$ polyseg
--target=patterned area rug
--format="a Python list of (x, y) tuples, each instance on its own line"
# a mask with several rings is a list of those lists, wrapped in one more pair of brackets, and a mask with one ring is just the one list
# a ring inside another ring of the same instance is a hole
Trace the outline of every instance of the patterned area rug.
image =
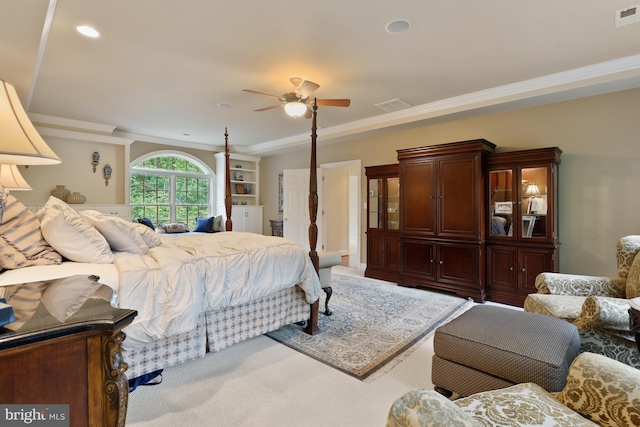
[[(334, 292), (328, 307), (334, 313), (330, 316), (319, 314), (320, 333), (311, 336), (304, 333), (299, 325), (289, 325), (266, 335), (273, 339), (339, 370), (361, 380), (371, 380), (390, 369), (405, 358), (426, 339), (437, 327), (470, 307), (473, 302), (455, 296), (398, 286), (380, 281), (337, 274), (333, 271), (331, 285)], [(324, 296), (321, 300), (321, 310), (324, 303)]]

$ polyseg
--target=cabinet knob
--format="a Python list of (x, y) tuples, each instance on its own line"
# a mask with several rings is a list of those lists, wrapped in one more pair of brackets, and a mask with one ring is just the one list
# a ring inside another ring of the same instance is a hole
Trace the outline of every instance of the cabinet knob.
[(429, 261), (432, 263), (434, 263), (434, 260), (432, 259)]
[(441, 261), (440, 259), (439, 264), (442, 265), (443, 263), (442, 259)]
[(523, 268), (521, 270), (523, 273), (527, 271), (525, 270), (527, 269)]
[(509, 270), (512, 271), (515, 269), (512, 267), (510, 267)]

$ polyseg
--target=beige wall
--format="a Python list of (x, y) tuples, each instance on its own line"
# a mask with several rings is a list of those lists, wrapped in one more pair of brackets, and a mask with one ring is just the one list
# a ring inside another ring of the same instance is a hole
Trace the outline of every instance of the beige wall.
[[(560, 272), (605, 275), (615, 275), (615, 245), (618, 238), (630, 234), (640, 234), (640, 198), (635, 196), (636, 183), (640, 181), (640, 135), (637, 116), (640, 109), (640, 89), (621, 92), (515, 111), (446, 122), (348, 142), (340, 145), (320, 146), (317, 154), (318, 164), (361, 159), (362, 167), (397, 162), (397, 149), (480, 138), (484, 138), (496, 144), (499, 151), (557, 146), (563, 150), (560, 172)], [(264, 158), (261, 162), (261, 185), (265, 212), (275, 212), (277, 173), (283, 169), (308, 167), (309, 149)], [(362, 230), (362, 262), (366, 262), (365, 243), (366, 236)], [(363, 198), (367, 183), (363, 178), (361, 192)], [(364, 210), (361, 214), (361, 224), (366, 224)]]
[[(352, 141), (338, 145), (318, 146), (318, 165), (361, 159), (362, 167), (397, 162), (397, 149), (480, 138), (484, 138), (498, 145), (498, 151), (556, 146), (564, 151), (560, 168), (560, 271), (568, 273), (615, 275), (615, 243), (620, 236), (640, 233), (640, 224), (637, 218), (640, 211), (640, 198), (636, 197), (636, 183), (640, 181), (640, 135), (637, 116), (640, 109), (640, 88), (621, 92), (504, 113), (491, 114), (469, 119), (454, 120)], [(124, 167), (127, 146), (44, 137), (63, 161), (61, 165), (19, 167), (35, 191), (14, 193), (17, 198), (28, 204), (44, 202), (56, 184), (62, 184), (87, 196), (87, 203), (122, 203), (124, 199)], [(309, 168), (309, 148), (283, 154), (265, 157), (261, 160), (260, 177), (260, 203), (264, 205), (264, 231), (269, 234), (269, 220), (282, 217), (277, 212), (277, 191), (278, 173), (285, 169)], [(130, 148), (130, 160), (151, 151), (171, 149), (175, 147), (139, 142), (134, 142)], [(204, 161), (215, 171), (214, 152), (180, 148)], [(106, 188), (101, 172), (106, 161), (113, 166), (114, 176)], [(92, 151), (100, 151), (102, 159), (98, 171), (93, 174), (90, 160)], [(362, 228), (362, 262), (366, 262), (366, 234)], [(366, 182), (363, 178), (361, 185), (362, 201), (366, 190)], [(361, 210), (361, 224), (366, 224), (365, 213)]]
[[(82, 141), (57, 137), (51, 137), (43, 136), (46, 142), (62, 160), (60, 164), (48, 166), (20, 166), (20, 171), (33, 190), (13, 193), (16, 198), (26, 204), (42, 204), (46, 202), (52, 189), (59, 185), (65, 185), (71, 192), (79, 192), (86, 196), (86, 204), (119, 204), (124, 203), (125, 197), (124, 193), (125, 145)], [(107, 163), (113, 168), (112, 176), (107, 187), (103, 176), (103, 168)], [(92, 163), (92, 154), (95, 150), (100, 153), (100, 162), (94, 174)]]

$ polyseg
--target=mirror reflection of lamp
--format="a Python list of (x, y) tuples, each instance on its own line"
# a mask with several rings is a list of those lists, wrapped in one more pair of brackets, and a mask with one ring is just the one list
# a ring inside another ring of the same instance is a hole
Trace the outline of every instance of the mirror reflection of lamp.
[(109, 164), (106, 164), (103, 169), (103, 174), (105, 181), (105, 186), (108, 186), (108, 182), (112, 175), (112, 169)]
[(531, 182), (530, 182), (527, 187), (524, 193), (524, 197), (529, 197), (529, 202), (528, 206), (527, 213), (531, 213), (531, 207), (533, 203), (533, 200), (535, 197), (540, 195), (540, 192), (537, 185), (535, 183)]

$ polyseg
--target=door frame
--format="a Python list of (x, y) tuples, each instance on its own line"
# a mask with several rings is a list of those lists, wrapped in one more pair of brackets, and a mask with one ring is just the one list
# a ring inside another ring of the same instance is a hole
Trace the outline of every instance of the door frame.
[[(322, 169), (345, 168), (355, 167), (357, 171), (355, 176), (357, 177), (357, 182), (352, 184), (350, 178), (348, 181), (350, 185), (355, 185), (356, 189), (350, 189), (348, 194), (355, 194), (357, 199), (353, 205), (356, 207), (353, 212), (348, 212), (349, 218), (349, 227), (355, 227), (356, 243), (356, 252), (353, 256), (349, 256), (349, 267), (363, 269), (361, 262), (362, 234), (362, 213), (360, 209), (362, 205), (362, 193), (361, 189), (362, 185), (362, 161), (359, 159), (354, 160), (322, 164), (318, 167)], [(326, 243), (326, 232), (327, 228), (324, 222), (326, 215), (318, 215), (318, 218), (322, 218), (323, 224), (322, 223), (323, 236), (322, 241)], [(326, 211), (328, 205), (327, 202), (328, 198), (324, 187), (322, 193), (325, 195), (322, 204), (319, 208)], [(321, 184), (324, 186), (324, 180)], [(348, 232), (351, 234), (352, 230)]]

